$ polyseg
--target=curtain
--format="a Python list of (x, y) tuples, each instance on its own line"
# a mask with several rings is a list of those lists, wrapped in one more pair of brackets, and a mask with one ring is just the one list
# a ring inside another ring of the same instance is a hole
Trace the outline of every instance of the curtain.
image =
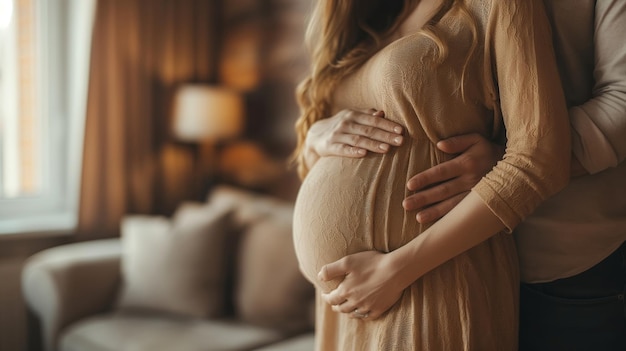
[(120, 220), (124, 214), (170, 214), (180, 201), (197, 195), (198, 189), (191, 188), (193, 157), (188, 148), (176, 143), (170, 135), (172, 94), (179, 84), (191, 82), (211, 83), (215, 78), (217, 38), (218, 1), (194, 0), (100, 0), (97, 5), (92, 46), (84, 146), (84, 152), (78, 229), (79, 239), (92, 239), (118, 235)]

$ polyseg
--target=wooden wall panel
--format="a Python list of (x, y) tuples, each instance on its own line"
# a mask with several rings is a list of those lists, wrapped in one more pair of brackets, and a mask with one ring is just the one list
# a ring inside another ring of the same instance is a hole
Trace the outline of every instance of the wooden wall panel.
[(248, 111), (246, 137), (258, 141), (278, 154), (288, 154), (295, 145), (295, 135), (293, 127), (299, 112), (295, 99), (295, 88), (306, 72), (308, 68), (303, 42), (306, 19), (311, 1), (261, 0), (236, 0), (225, 2), (224, 13), (224, 35), (219, 70), (220, 83), (241, 90), (246, 94)]

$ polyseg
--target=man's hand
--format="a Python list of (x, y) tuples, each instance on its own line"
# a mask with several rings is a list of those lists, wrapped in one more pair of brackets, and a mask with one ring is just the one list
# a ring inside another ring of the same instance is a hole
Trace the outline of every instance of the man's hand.
[(444, 152), (451, 154), (460, 154), (451, 160), (442, 163), (420, 173), (411, 178), (407, 183), (407, 188), (415, 193), (407, 197), (402, 204), (406, 211), (418, 210), (416, 217), (417, 221), (421, 223), (431, 222), (444, 216), (465, 197), (468, 193), (493, 167), (504, 156), (504, 147), (492, 143), (478, 134), (466, 134), (439, 141), (436, 146)]

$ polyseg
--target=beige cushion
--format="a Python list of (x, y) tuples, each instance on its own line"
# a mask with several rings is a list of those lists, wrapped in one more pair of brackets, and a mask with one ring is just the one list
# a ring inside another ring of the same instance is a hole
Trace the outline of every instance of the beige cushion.
[(231, 208), (234, 212), (233, 218), (236, 224), (242, 228), (248, 226), (252, 223), (273, 214), (277, 207), (283, 206), (284, 202), (269, 196), (226, 185), (220, 185), (213, 190), (207, 198), (207, 204), (212, 207), (219, 208)]
[(288, 332), (302, 331), (311, 327), (309, 315), (311, 304), (314, 298), (313, 286), (304, 278), (299, 270), (292, 239), (292, 226), (293, 206), (291, 205), (260, 198), (256, 208), (261, 209), (267, 214), (248, 226), (242, 234), (239, 248), (236, 291), (236, 305), (238, 316), (242, 320), (252, 324), (281, 329)]
[(149, 316), (121, 314), (101, 314), (72, 325), (65, 330), (60, 342), (59, 351), (231, 351), (252, 350), (270, 344), (275, 344), (286, 337), (276, 330), (243, 324), (236, 321), (220, 319), (196, 319), (162, 318), (164, 316)]
[(255, 349), (254, 351), (315, 351), (315, 337), (314, 333), (306, 333), (291, 338), (259, 349)]
[(234, 236), (231, 229), (230, 210), (225, 208), (217, 209), (198, 204), (186, 204), (179, 209), (171, 221), (163, 217), (137, 216), (130, 216), (124, 219), (122, 225), (122, 272), (123, 284), (117, 307), (122, 310), (143, 310), (165, 312), (194, 317), (216, 317), (225, 314), (226, 298), (226, 280), (229, 273), (228, 261), (232, 248)]

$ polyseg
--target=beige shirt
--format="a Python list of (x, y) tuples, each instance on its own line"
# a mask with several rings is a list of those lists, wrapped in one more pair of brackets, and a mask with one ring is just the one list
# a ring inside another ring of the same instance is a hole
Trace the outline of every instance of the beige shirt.
[(520, 256), (522, 280), (526, 282), (543, 282), (571, 276), (586, 270), (605, 258), (626, 240), (626, 140), (626, 43), (623, 36), (626, 31), (626, 0), (544, 0), (553, 28), (554, 43), (562, 81), (569, 108), (572, 129), (573, 151), (582, 164), (592, 175), (574, 179), (567, 188), (543, 204), (523, 223), (515, 229), (516, 239)]

